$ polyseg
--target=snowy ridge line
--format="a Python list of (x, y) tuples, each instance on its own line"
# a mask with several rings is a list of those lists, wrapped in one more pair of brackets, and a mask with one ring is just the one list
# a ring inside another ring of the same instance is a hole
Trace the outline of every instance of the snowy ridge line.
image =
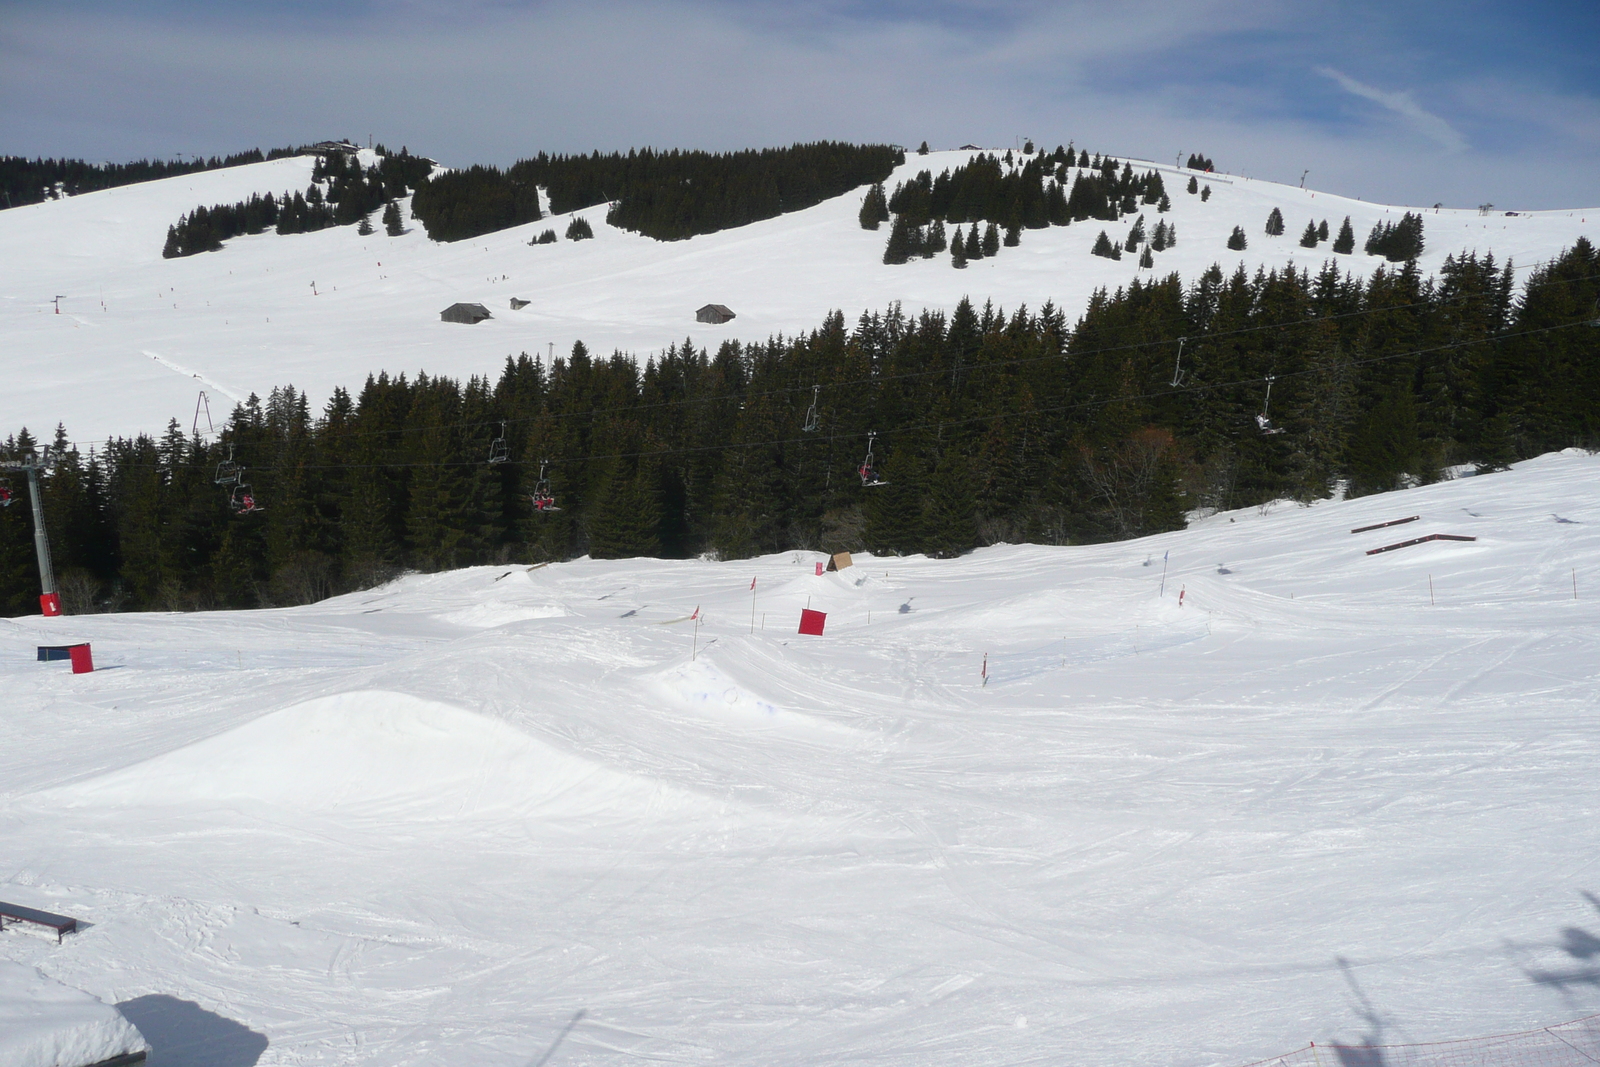
[[(1281, 1055), (1256, 1061), (1241, 1067), (1262, 1067), (1281, 1064), (1287, 1067), (1332, 1067), (1316, 1055), (1319, 1048), (1360, 1053), (1362, 1058), (1356, 1062), (1372, 1064), (1376, 1067), (1460, 1067), (1463, 1055), (1494, 1049), (1494, 1058), (1478, 1057), (1471, 1062), (1492, 1063), (1497, 1067), (1518, 1067), (1531, 1064), (1540, 1067), (1575, 1067), (1600, 1062), (1600, 1013), (1541, 1028), (1459, 1039), (1401, 1044), (1353, 1044), (1309, 1042), (1306, 1046)], [(1591, 1051), (1586, 1051), (1568, 1037), (1587, 1043)], [(1338, 1062), (1352, 1063), (1341, 1055)]]

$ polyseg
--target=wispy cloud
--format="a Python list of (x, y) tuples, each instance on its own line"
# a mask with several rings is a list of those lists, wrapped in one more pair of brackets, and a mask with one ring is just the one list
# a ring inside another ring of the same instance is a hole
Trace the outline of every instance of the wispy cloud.
[(1468, 146), (1466, 138), (1446, 120), (1426, 110), (1407, 92), (1388, 92), (1359, 81), (1333, 68), (1324, 66), (1317, 68), (1317, 72), (1333, 80), (1349, 93), (1379, 105), (1404, 119), (1419, 132), (1452, 153), (1465, 151)]

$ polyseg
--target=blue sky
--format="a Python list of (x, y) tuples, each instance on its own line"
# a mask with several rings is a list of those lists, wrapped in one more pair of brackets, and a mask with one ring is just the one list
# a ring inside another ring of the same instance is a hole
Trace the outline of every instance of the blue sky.
[(1600, 2), (1335, 2), (1160, 0), (1044, 3), (1027, 0), (788, 0), (625, 2), (465, 0), (75, 2), (0, 2), (0, 153), (111, 159), (219, 153), (340, 136), (402, 144), (451, 164), (506, 163), (531, 153), (649, 145), (729, 149), (825, 138), (942, 145), (1074, 142), (1093, 151), (1160, 160), (1202, 151), (1228, 171), (1295, 182), (1376, 201), (1539, 208), (1600, 205)]

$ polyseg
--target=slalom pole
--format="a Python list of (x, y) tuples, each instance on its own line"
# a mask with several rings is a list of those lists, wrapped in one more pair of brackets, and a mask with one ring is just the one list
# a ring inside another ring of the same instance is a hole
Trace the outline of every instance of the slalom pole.
[(1167, 574), (1168, 562), (1170, 554), (1170, 549), (1164, 553), (1163, 562), (1163, 569), (1159, 596), (1164, 597), (1164, 591), (1165, 581)]

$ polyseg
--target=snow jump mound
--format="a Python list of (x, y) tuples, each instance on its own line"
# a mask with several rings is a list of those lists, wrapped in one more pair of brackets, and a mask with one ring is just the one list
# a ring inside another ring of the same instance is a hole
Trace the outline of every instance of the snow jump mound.
[(323, 813), (426, 821), (478, 817), (531, 816), (553, 819), (602, 816), (631, 817), (650, 812), (675, 811), (696, 803), (692, 794), (614, 770), (546, 744), (500, 719), (398, 692), (358, 691), (319, 698), (278, 710), (242, 726), (105, 775), (48, 791), (51, 801), (68, 806), (235, 806), (255, 804), (290, 812)]

